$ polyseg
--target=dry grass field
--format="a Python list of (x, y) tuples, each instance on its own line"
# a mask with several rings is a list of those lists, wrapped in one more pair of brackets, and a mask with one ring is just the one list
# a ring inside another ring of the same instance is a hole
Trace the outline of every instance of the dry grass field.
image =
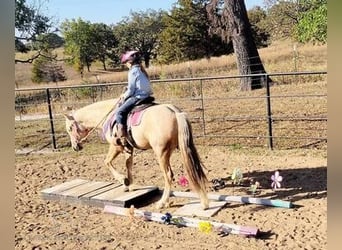
[[(216, 232), (204, 233), (195, 228), (179, 228), (175, 226), (137, 220), (132, 221), (127, 218), (103, 213), (103, 209), (77, 204), (45, 200), (40, 197), (40, 190), (68, 180), (79, 178), (101, 181), (115, 181), (103, 164), (108, 145), (102, 142), (96, 134), (91, 135), (82, 152), (72, 152), (65, 133), (63, 118), (55, 117), (58, 151), (52, 151), (48, 119), (36, 121), (15, 121), (15, 149), (38, 149), (31, 153), (15, 155), (15, 249), (202, 249), (244, 249), (248, 250), (271, 249), (327, 249), (327, 151), (326, 142), (309, 139), (303, 141), (275, 139), (275, 150), (268, 150), (266, 139), (261, 136), (268, 134), (265, 120), (240, 121), (241, 117), (265, 118), (265, 106), (265, 89), (249, 92), (239, 92), (237, 79), (204, 81), (203, 90), (205, 113), (205, 131), (210, 137), (194, 137), (198, 151), (206, 168), (208, 179), (224, 178), (229, 185), (215, 192), (220, 194), (250, 196), (248, 185), (232, 187), (230, 177), (235, 168), (240, 168), (246, 181), (259, 181), (261, 185), (255, 197), (292, 201), (296, 207), (289, 209), (247, 204), (229, 203), (210, 220), (256, 227), (263, 233), (255, 238), (247, 238), (237, 235), (219, 236)], [(276, 119), (274, 123), (274, 136), (326, 137), (326, 121), (314, 120), (306, 123), (301, 119), (294, 121), (286, 117), (324, 117), (327, 113), (327, 98), (315, 95), (327, 95), (326, 76), (275, 77), (280, 84), (272, 85), (272, 113)], [(294, 58), (293, 43), (282, 41), (259, 51), (268, 73), (293, 71), (296, 67), (298, 71), (323, 71), (327, 69), (327, 46), (297, 45), (298, 57)], [(196, 135), (203, 133), (202, 104), (198, 99), (200, 82), (182, 82), (178, 83), (153, 84), (156, 99), (161, 102), (171, 102), (179, 106), (189, 114)], [(195, 76), (237, 75), (234, 55), (167, 66), (153, 66), (148, 70), (153, 79)], [(163, 186), (163, 179), (153, 151), (134, 151), (133, 175), (135, 184)], [(69, 80), (58, 85), (74, 85), (83, 82), (96, 83), (95, 75), (99, 74), (101, 82), (125, 81), (127, 72), (103, 73), (95, 65), (82, 81), (70, 67), (66, 69)], [(92, 101), (91, 99), (79, 99), (80, 93), (68, 90), (53, 105), (53, 109), (63, 113), (68, 105), (76, 108)], [(171, 165), (176, 177), (171, 189), (183, 191), (189, 190), (177, 184), (177, 180), (185, 172), (178, 151), (171, 157)], [(140, 209), (171, 214), (189, 200), (171, 197), (171, 208), (156, 210), (152, 200)], [(17, 64), (16, 69), (16, 84), (20, 87), (36, 86), (29, 81), (29, 66)], [(271, 190), (271, 176), (277, 169), (283, 177), (282, 186), (279, 190)], [(25, 115), (46, 113), (46, 108), (35, 104), (27, 108)], [(96, 97), (109, 98), (119, 91), (113, 87), (103, 93), (96, 92)], [(119, 156), (114, 163), (119, 172), (125, 172), (123, 156)], [(262, 135), (245, 140), (228, 136), (241, 134)], [(312, 95), (304, 98), (299, 95)], [(207, 191), (211, 191), (210, 183)]]
[[(259, 53), (266, 69), (267, 73), (302, 71), (322, 71), (327, 70), (327, 45), (294, 44), (293, 42), (285, 40), (286, 41), (275, 41), (267, 48), (260, 49)], [(156, 65), (152, 64), (148, 70), (151, 79), (169, 79), (183, 77), (215, 76), (220, 75), (237, 75), (235, 56), (232, 53), (231, 55), (211, 58), (210, 60), (204, 59), (176, 64), (168, 65)], [(122, 82), (127, 80), (127, 74), (125, 68), (121, 72), (103, 71), (98, 63), (93, 64), (90, 72), (85, 71), (83, 80), (80, 76), (73, 68), (67, 65), (63, 65), (68, 80), (63, 82), (58, 82), (59, 86), (80, 84), (84, 82), (88, 83), (107, 82)], [(31, 71), (32, 65), (28, 64), (15, 64), (15, 71), (16, 87), (22, 88), (27, 87), (37, 86), (31, 82)], [(56, 52), (60, 59), (64, 58), (62, 49), (58, 49)], [(39, 84), (39, 86), (50, 86), (55, 83)], [(28, 55), (17, 54), (16, 57), (24, 57)]]

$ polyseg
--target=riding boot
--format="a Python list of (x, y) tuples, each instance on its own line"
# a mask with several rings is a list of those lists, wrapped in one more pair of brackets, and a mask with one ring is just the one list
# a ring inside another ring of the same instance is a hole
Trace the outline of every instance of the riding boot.
[(118, 144), (123, 145), (121, 146), (126, 146), (128, 144), (126, 139), (127, 135), (126, 129), (124, 125), (120, 124), (117, 125), (117, 130)]

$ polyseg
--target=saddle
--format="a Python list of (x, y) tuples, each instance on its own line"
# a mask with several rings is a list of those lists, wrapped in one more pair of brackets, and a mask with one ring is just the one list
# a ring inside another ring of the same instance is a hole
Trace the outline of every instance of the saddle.
[(148, 97), (144, 99), (138, 101), (130, 112), (129, 111), (128, 117), (132, 114), (136, 112), (138, 112), (156, 104), (154, 101), (155, 101), (155, 98), (153, 96), (149, 96), (151, 97)]
[[(139, 125), (144, 112), (147, 108), (158, 104), (154, 103), (155, 99), (153, 96), (146, 98), (141, 100), (136, 103), (132, 110), (128, 113), (127, 117), (126, 126), (125, 125), (127, 137), (126, 138), (127, 141), (131, 147), (140, 149), (135, 142), (133, 138), (131, 130), (132, 130), (132, 126), (136, 126)], [(109, 127), (112, 135), (115, 132), (116, 128), (115, 116), (115, 112), (113, 112), (112, 117), (107, 121), (111, 124), (110, 125), (106, 127)]]

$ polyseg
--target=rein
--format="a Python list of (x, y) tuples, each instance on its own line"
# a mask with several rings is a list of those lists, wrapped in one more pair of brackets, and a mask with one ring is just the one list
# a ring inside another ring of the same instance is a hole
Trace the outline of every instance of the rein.
[(101, 119), (99, 123), (89, 131), (85, 137), (80, 140), (80, 142), (81, 142), (85, 141), (92, 132), (96, 130), (94, 129), (97, 129), (99, 126), (107, 117), (114, 109), (118, 104), (120, 102), (121, 98), (119, 98), (115, 104), (114, 103), (113, 108), (110, 109), (109, 112), (107, 112), (105, 116)]

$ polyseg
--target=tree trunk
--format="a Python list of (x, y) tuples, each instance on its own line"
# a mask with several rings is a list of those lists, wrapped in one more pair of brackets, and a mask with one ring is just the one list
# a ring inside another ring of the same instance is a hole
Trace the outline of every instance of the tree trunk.
[[(237, 65), (240, 75), (246, 75), (253, 74), (266, 73), (266, 72), (262, 63), (255, 43), (253, 38), (251, 29), (245, 5), (243, 0), (226, 0), (226, 12), (234, 50), (236, 57)], [(267, 80), (262, 76), (258, 76), (254, 77), (247, 77), (241, 78), (241, 84), (240, 88), (245, 91), (248, 90), (259, 89), (265, 86), (265, 80)], [(267, 79), (270, 83), (272, 79)]]
[(106, 60), (107, 59), (103, 58), (101, 60), (103, 67), (104, 70), (107, 71), (106, 64)]
[(91, 64), (87, 61), (86, 60), (87, 71), (90, 72), (90, 66)]
[(150, 55), (146, 53), (145, 52), (144, 57), (145, 67), (148, 68), (149, 68), (150, 62)]

